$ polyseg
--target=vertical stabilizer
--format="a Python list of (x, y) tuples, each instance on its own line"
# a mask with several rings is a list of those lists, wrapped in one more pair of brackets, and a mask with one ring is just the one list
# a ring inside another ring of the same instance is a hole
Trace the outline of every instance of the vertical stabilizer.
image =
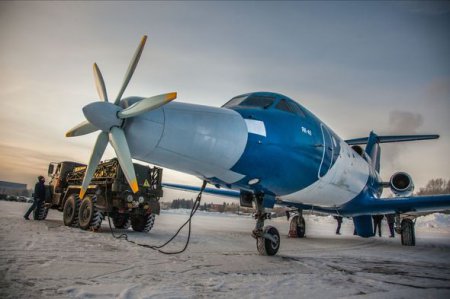
[(377, 135), (372, 131), (371, 131), (368, 139), (365, 151), (367, 154), (371, 159), (371, 164), (375, 170), (379, 173), (380, 171), (380, 162), (381, 148), (380, 148), (378, 135)]

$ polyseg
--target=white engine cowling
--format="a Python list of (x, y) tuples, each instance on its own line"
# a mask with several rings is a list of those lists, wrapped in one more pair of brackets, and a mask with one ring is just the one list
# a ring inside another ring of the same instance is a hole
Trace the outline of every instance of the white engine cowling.
[(392, 192), (397, 196), (409, 196), (413, 193), (414, 189), (414, 184), (410, 175), (404, 172), (397, 172), (391, 176), (389, 184), (390, 187)]

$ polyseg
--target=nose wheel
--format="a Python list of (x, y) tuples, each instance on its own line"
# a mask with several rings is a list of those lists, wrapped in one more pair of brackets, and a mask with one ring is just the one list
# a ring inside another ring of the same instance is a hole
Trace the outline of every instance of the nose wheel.
[(278, 231), (275, 227), (271, 226), (264, 226), (264, 222), (266, 219), (270, 219), (270, 214), (265, 212), (263, 204), (263, 194), (255, 195), (255, 203), (257, 211), (255, 215), (255, 219), (257, 220), (255, 228), (252, 233), (252, 236), (256, 239), (256, 243), (258, 252), (262, 255), (273, 256), (278, 252), (280, 245), (280, 236)]
[(272, 256), (276, 254), (278, 252), (280, 245), (280, 236), (278, 231), (275, 227), (271, 226), (266, 226), (263, 230), (263, 235), (260, 237), (256, 238), (257, 242), (256, 243), (258, 252), (262, 255)]

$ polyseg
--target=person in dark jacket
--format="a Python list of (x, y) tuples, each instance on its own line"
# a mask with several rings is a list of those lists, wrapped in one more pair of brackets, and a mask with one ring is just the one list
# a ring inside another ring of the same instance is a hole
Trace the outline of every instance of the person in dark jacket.
[(394, 238), (395, 237), (394, 228), (395, 218), (395, 214), (386, 214), (385, 216), (389, 227), (390, 233), (390, 238)]
[(372, 218), (373, 218), (374, 226), (374, 235), (376, 235), (377, 229), (378, 227), (378, 233), (380, 238), (381, 236), (381, 223), (384, 216), (382, 215), (373, 215)]
[(34, 193), (34, 199), (33, 203), (25, 214), (23, 219), (29, 220), (29, 216), (38, 206), (40, 204), (45, 201), (45, 188), (44, 184), (46, 179), (42, 176), (38, 176), (38, 181), (35, 186)]
[(342, 234), (340, 232), (341, 226), (343, 219), (343, 217), (341, 216), (335, 216), (333, 217), (337, 220), (338, 224), (336, 231), (336, 234), (338, 235)]

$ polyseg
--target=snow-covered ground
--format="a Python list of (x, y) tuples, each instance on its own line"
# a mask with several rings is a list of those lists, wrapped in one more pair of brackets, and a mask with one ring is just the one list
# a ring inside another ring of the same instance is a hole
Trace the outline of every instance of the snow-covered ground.
[[(211, 213), (200, 213), (194, 217), (191, 244), (185, 253), (178, 255), (166, 255), (119, 240), (113, 239), (109, 231), (108, 222), (104, 221), (101, 231), (95, 233), (63, 226), (61, 213), (52, 209), (46, 221), (25, 221), (22, 216), (29, 204), (0, 201), (0, 298), (186, 298), (209, 297), (246, 298), (450, 298), (450, 221), (448, 215), (436, 214), (423, 217), (417, 221), (417, 247), (401, 247), (399, 238), (387, 238), (387, 223), (383, 222), (383, 237), (365, 239), (353, 236), (353, 225), (350, 220), (344, 219), (341, 236), (334, 235), (336, 221), (331, 217), (306, 216), (307, 239), (291, 239), (287, 238), (288, 224), (285, 218), (279, 218), (266, 222), (277, 227), (282, 235), (282, 244), (278, 255), (273, 257), (259, 256), (256, 251), (255, 240), (249, 236), (255, 221), (250, 217)], [(147, 244), (160, 244), (172, 235), (187, 216), (184, 211), (165, 211), (157, 218), (155, 226), (149, 234), (127, 231), (130, 239)], [(184, 234), (167, 250), (175, 250), (184, 246)]]

